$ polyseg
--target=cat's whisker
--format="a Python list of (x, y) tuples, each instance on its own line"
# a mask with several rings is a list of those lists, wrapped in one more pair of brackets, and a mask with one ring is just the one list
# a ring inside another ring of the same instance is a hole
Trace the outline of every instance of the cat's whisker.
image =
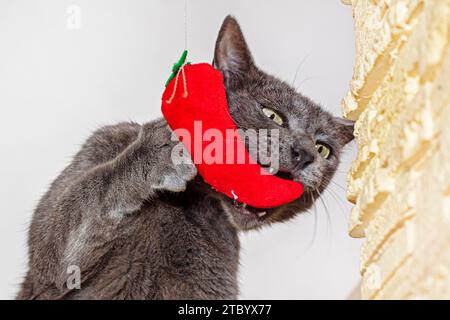
[(310, 76), (312, 77), (308, 77), (302, 80), (298, 86), (296, 87), (296, 91), (298, 91), (303, 84), (308, 81), (319, 77), (315, 76)]
[(331, 179), (330, 181), (329, 179), (329, 182), (338, 187), (343, 191), (346, 193), (347, 191), (344, 187), (337, 183), (335, 180)]
[(343, 201), (336, 192), (335, 190), (334, 192), (334, 190), (330, 188), (329, 191), (333, 194), (335, 198), (342, 206), (343, 207), (345, 208), (346, 206), (346, 202)]
[(310, 250), (316, 238), (317, 233), (318, 221), (317, 209), (314, 196), (313, 195), (312, 191), (308, 191), (308, 194), (311, 198), (313, 205), (314, 215), (313, 213), (314, 221), (314, 226), (313, 231), (312, 238), (308, 245), (307, 249)]
[(327, 218), (327, 226), (328, 231), (332, 234), (332, 227), (330, 214), (328, 208), (325, 203), (320, 194), (317, 188), (315, 188), (316, 191), (318, 195), (318, 200), (319, 198), (321, 202), (325, 210), (325, 211)]
[(299, 72), (302, 66), (305, 61), (309, 56), (309, 54), (305, 56), (304, 56), (300, 62), (296, 69), (292, 83), (292, 86), (294, 86)]
[[(344, 219), (346, 219), (344, 207), (342, 204), (342, 201), (338, 201), (341, 200), (335, 195), (334, 191), (330, 188), (329, 188), (325, 191), (329, 193), (332, 198), (333, 198), (335, 202), (339, 207), (340, 214), (341, 214)], [(325, 195), (327, 193), (324, 193), (324, 197)]]
[[(342, 204), (342, 201), (338, 201), (340, 200), (339, 197), (336, 196), (333, 190), (329, 189), (327, 190), (329, 194), (334, 200), (334, 202), (338, 205), (340, 214), (343, 220), (342, 220), (345, 226), (348, 224), (348, 215), (346, 215), (344, 207)], [(324, 194), (325, 196), (325, 193)]]

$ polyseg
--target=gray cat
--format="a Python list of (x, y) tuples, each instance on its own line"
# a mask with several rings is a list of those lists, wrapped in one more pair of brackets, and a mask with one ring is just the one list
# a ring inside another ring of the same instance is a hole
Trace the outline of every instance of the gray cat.
[[(170, 157), (174, 142), (165, 120), (160, 119), (141, 125), (134, 123), (121, 123), (101, 128), (88, 139), (71, 163), (53, 183), (36, 208), (29, 231), (29, 269), (17, 299), (234, 299), (238, 296), (237, 274), (239, 262), (239, 245), (238, 232), (289, 219), (309, 208), (328, 184), (338, 166), (341, 149), (353, 139), (353, 123), (333, 116), (283, 82), (259, 70), (254, 63), (237, 21), (229, 16), (224, 21), (218, 36), (214, 56), (214, 65), (223, 73), (230, 113), (239, 129), (280, 129), (279, 177), (302, 181), (306, 193), (299, 199), (281, 207), (265, 210), (237, 204), (225, 196), (214, 191), (203, 182), (192, 163), (174, 165)], [(81, 282), (74, 286), (68, 285), (73, 265), (81, 272)]]

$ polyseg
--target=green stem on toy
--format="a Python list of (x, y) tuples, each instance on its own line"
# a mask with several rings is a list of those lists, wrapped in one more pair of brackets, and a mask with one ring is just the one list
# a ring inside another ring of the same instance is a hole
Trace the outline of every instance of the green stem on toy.
[[(177, 62), (172, 66), (172, 73), (168, 79), (165, 84), (166, 87), (170, 81), (174, 78), (180, 69), (185, 63), (188, 51), (186, 50), (184, 50), (181, 56)], [(186, 64), (190, 64), (190, 62), (187, 62)]]

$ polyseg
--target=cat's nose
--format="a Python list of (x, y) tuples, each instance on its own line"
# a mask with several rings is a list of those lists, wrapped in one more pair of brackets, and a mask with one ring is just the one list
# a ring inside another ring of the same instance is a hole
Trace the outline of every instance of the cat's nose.
[(295, 164), (295, 168), (303, 170), (304, 169), (308, 166), (313, 163), (315, 158), (314, 155), (303, 147), (295, 145), (291, 147), (292, 152), (292, 156)]

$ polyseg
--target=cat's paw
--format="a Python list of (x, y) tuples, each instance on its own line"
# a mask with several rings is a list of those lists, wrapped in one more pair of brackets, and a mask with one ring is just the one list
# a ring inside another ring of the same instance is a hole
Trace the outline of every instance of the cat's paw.
[(152, 169), (150, 174), (152, 183), (151, 187), (155, 189), (171, 191), (172, 192), (181, 192), (185, 190), (189, 181), (193, 179), (197, 174), (197, 169), (191, 159), (189, 154), (177, 137), (168, 127), (165, 121), (154, 121), (146, 124), (142, 126), (141, 135), (140, 139), (145, 143), (143, 144), (153, 146), (150, 152), (151, 164)]
[(183, 156), (180, 158), (174, 159), (171, 157), (164, 157), (157, 166), (156, 174), (158, 175), (156, 182), (153, 186), (156, 189), (161, 189), (174, 192), (181, 192), (185, 190), (188, 182), (195, 178), (197, 174), (197, 169), (189, 156)]
[(191, 166), (183, 164), (172, 168), (166, 168), (165, 173), (160, 176), (158, 180), (153, 186), (156, 189), (161, 189), (174, 192), (181, 192), (185, 190), (187, 186), (187, 183), (195, 177), (197, 173), (197, 170), (194, 165)]

